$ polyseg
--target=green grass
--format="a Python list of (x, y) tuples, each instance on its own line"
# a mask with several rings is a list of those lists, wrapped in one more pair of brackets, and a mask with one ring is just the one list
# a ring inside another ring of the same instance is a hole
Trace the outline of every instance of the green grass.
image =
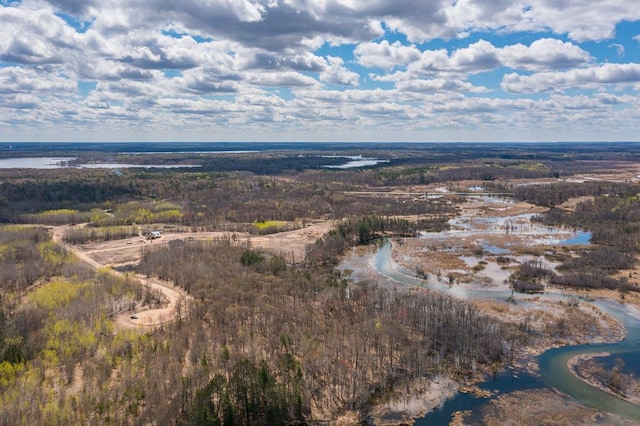
[(263, 221), (257, 221), (252, 224), (259, 230), (264, 230), (272, 228), (281, 228), (285, 227), (287, 223), (286, 221), (270, 220), (267, 220)]

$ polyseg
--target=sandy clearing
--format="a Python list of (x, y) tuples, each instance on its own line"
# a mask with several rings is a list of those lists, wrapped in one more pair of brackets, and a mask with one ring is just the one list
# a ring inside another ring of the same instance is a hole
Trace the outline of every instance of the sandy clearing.
[(128, 328), (136, 327), (145, 328), (153, 328), (170, 322), (178, 318), (185, 312), (192, 297), (182, 289), (170, 282), (138, 274), (123, 273), (115, 270), (110, 267), (139, 263), (145, 250), (156, 246), (169, 244), (173, 241), (182, 240), (206, 241), (220, 239), (230, 239), (240, 244), (246, 244), (252, 247), (271, 251), (282, 256), (290, 263), (298, 262), (304, 259), (307, 245), (314, 243), (333, 227), (333, 221), (320, 221), (296, 230), (260, 236), (255, 236), (245, 233), (216, 232), (176, 233), (164, 233), (160, 239), (154, 241), (138, 237), (79, 245), (68, 244), (63, 241), (63, 236), (72, 226), (66, 225), (52, 228), (52, 240), (70, 251), (82, 261), (96, 269), (103, 268), (114, 276), (133, 278), (150, 291), (159, 294), (163, 304), (160, 308), (142, 308), (134, 311), (117, 314), (114, 318), (117, 326)]
[[(305, 257), (307, 245), (312, 244), (332, 229), (335, 221), (318, 221), (310, 224), (303, 228), (290, 231), (264, 235), (252, 235), (247, 233), (233, 232), (195, 232), (181, 233), (166, 231), (162, 233), (162, 238), (155, 240), (147, 240), (141, 237), (134, 237), (125, 239), (102, 242), (95, 242), (74, 246), (75, 252), (80, 253), (79, 257), (95, 267), (102, 266), (115, 266), (140, 262), (144, 249), (149, 249), (161, 245), (166, 245), (178, 240), (209, 241), (224, 239), (234, 241), (238, 244), (266, 250), (283, 256), (287, 262), (292, 263), (300, 262)], [(69, 227), (58, 227), (59, 241)]]
[[(164, 306), (159, 308), (147, 309), (143, 308), (134, 312), (124, 312), (115, 316), (114, 320), (117, 326), (126, 328), (139, 327), (153, 328), (163, 325), (180, 317), (188, 307), (188, 302), (193, 298), (183, 290), (166, 281), (151, 278), (137, 274), (132, 276), (142, 285), (152, 291), (158, 292), (163, 300)], [(68, 225), (53, 228), (52, 235), (53, 241), (70, 251), (81, 260), (96, 269), (104, 268), (111, 274), (118, 277), (125, 278), (129, 275), (114, 270), (92, 258), (89, 252), (85, 252), (79, 246), (67, 244), (62, 240), (63, 235), (71, 227)]]
[(320, 238), (329, 232), (334, 226), (334, 221), (323, 221), (310, 224), (303, 228), (295, 230), (261, 236), (250, 236), (249, 239), (251, 246), (271, 251), (280, 255), (289, 263), (294, 264), (303, 260), (306, 254), (306, 249), (307, 245), (313, 244)]

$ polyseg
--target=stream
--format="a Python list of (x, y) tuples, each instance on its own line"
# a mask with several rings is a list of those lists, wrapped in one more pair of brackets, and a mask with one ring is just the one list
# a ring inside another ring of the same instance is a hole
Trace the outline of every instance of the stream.
[[(567, 361), (572, 357), (583, 354), (608, 352), (610, 361), (616, 357), (622, 357), (628, 367), (625, 372), (640, 375), (640, 312), (635, 308), (612, 301), (602, 301), (591, 302), (601, 310), (611, 315), (623, 323), (627, 331), (626, 339), (616, 343), (567, 346), (546, 351), (537, 358), (541, 377), (536, 377), (524, 371), (506, 371), (483, 383), (478, 387), (502, 394), (514, 391), (541, 388), (551, 388), (556, 389), (570, 396), (582, 404), (606, 412), (613, 413), (628, 419), (640, 422), (640, 406), (632, 404), (591, 386), (574, 376), (567, 366)], [(374, 256), (373, 265), (376, 271), (389, 279), (402, 284), (425, 287), (460, 298), (477, 298), (505, 300), (512, 295), (511, 291), (500, 290), (496, 291), (486, 290), (468, 289), (425, 281), (412, 276), (392, 260), (392, 243), (385, 241)], [(487, 401), (467, 394), (458, 394), (438, 409), (417, 420), (416, 424), (448, 424), (454, 412), (460, 410), (475, 410)], [(516, 302), (525, 304), (532, 297), (558, 300), (567, 297), (559, 293), (546, 293), (533, 296), (522, 294), (516, 294)]]

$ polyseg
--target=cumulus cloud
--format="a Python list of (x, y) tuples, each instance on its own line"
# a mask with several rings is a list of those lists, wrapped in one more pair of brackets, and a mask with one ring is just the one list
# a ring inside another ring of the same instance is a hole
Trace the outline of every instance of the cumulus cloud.
[(624, 84), (628, 85), (640, 83), (640, 64), (631, 63), (625, 64), (613, 64), (609, 63), (595, 67), (591, 67), (558, 72), (545, 72), (528, 75), (522, 75), (511, 73), (504, 76), (501, 86), (505, 91), (516, 93), (537, 93), (549, 91), (560, 91), (575, 87), (617, 84)]
[(350, 71), (344, 67), (344, 62), (342, 58), (330, 56), (327, 58), (328, 62), (328, 66), (324, 71), (320, 73), (320, 80), (326, 82), (336, 85), (354, 86), (358, 86), (359, 82), (359, 74)]
[(0, 94), (18, 94), (45, 95), (58, 93), (73, 94), (76, 89), (76, 85), (71, 81), (62, 77), (57, 77), (31, 69), (20, 67), (5, 67), (0, 69)]
[(399, 91), (408, 92), (439, 92), (443, 91), (462, 92), (471, 92), (480, 93), (489, 91), (485, 88), (481, 87), (476, 87), (468, 82), (452, 79), (454, 80), (449, 80), (441, 78), (434, 79), (410, 80), (397, 82), (396, 86)]
[(317, 86), (318, 82), (313, 78), (297, 72), (289, 71), (282, 72), (252, 72), (245, 74), (248, 81), (258, 86), (277, 87), (300, 87)]
[(444, 49), (423, 52), (419, 60), (410, 65), (409, 70), (419, 73), (427, 74), (440, 72), (455, 73), (475, 73), (487, 71), (502, 67), (525, 70), (539, 70), (560, 69), (578, 66), (587, 63), (592, 58), (588, 53), (572, 43), (546, 38), (532, 42), (528, 47), (522, 44), (511, 45), (500, 48), (485, 40), (481, 40), (466, 47), (457, 49), (450, 54)]
[(560, 2), (556, 0), (539, 0), (530, 2), (531, 6), (527, 13), (531, 21), (541, 28), (547, 28), (558, 34), (566, 34), (572, 39), (579, 42), (590, 40), (603, 40), (612, 38), (615, 33), (615, 28), (618, 23), (624, 20), (633, 21), (640, 19), (640, 9), (631, 2), (621, 2), (613, 0), (606, 0), (598, 2), (593, 2), (589, 0), (574, 0), (570, 2)]
[[(530, 0), (526, 5), (508, 0), (395, 0), (139, 0), (28, 0), (0, 2), (0, 115), (2, 122), (25, 126), (30, 122), (55, 130), (55, 123), (126, 128), (137, 132), (151, 123), (162, 129), (178, 129), (188, 122), (191, 130), (242, 123), (242, 127), (285, 129), (290, 121), (294, 130), (330, 128), (333, 121), (361, 129), (384, 125), (388, 129), (414, 129), (436, 126), (458, 128), (461, 124), (483, 126), (559, 120), (558, 107), (577, 112), (569, 116), (584, 118), (595, 111), (605, 118), (614, 105), (624, 104), (626, 114), (640, 113), (638, 63), (617, 64), (617, 53), (631, 52), (629, 40), (614, 37), (617, 23), (640, 21), (640, 9), (633, 2)], [(594, 44), (581, 42), (606, 40), (597, 56), (588, 52)], [(597, 93), (568, 93), (568, 89), (597, 89)], [(88, 93), (77, 89), (87, 83), (96, 88)], [(620, 90), (634, 94), (620, 97)], [(597, 66), (596, 60), (610, 63)]]
[(0, 60), (10, 62), (41, 65), (48, 64), (62, 64), (65, 59), (65, 51), (74, 45), (77, 41), (75, 37), (75, 31), (68, 27), (64, 21), (53, 14), (48, 10), (25, 10), (14, 7), (1, 7), (0, 13)]
[(421, 54), (420, 50), (414, 46), (403, 45), (398, 41), (390, 43), (385, 39), (378, 43), (373, 42), (361, 43), (355, 48), (354, 55), (358, 63), (369, 68), (377, 67), (389, 70), (398, 67), (404, 66), (419, 59)]

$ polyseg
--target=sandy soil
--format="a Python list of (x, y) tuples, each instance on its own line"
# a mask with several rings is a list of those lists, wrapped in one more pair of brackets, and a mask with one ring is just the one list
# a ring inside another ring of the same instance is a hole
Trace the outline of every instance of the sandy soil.
[(277, 253), (282, 256), (288, 262), (292, 264), (301, 262), (305, 258), (307, 245), (313, 244), (332, 229), (334, 225), (334, 221), (319, 221), (297, 230), (261, 236), (250, 236), (249, 239), (251, 246), (260, 248)]
[[(154, 328), (176, 319), (187, 309), (192, 297), (180, 288), (176, 287), (170, 282), (158, 280), (137, 274), (132, 277), (151, 291), (156, 292), (160, 295), (163, 301), (163, 307), (150, 309), (141, 308), (133, 312), (124, 312), (115, 316), (114, 321), (116, 326), (126, 328), (138, 327), (143, 328)], [(108, 264), (102, 263), (92, 257), (92, 253), (79, 246), (67, 244), (62, 241), (62, 237), (69, 226), (56, 227), (52, 232), (52, 237), (55, 242), (62, 245), (81, 260), (94, 268), (104, 268), (114, 276), (123, 277), (128, 275), (109, 268), (105, 268)]]
[(121, 313), (113, 317), (117, 326), (128, 328), (134, 327), (153, 328), (174, 320), (184, 313), (192, 297), (172, 283), (138, 274), (129, 274), (116, 271), (112, 267), (137, 264), (142, 257), (144, 250), (160, 245), (165, 245), (177, 240), (194, 240), (201, 241), (228, 238), (243, 244), (271, 251), (282, 256), (291, 263), (298, 262), (304, 259), (306, 246), (312, 244), (330, 230), (333, 225), (331, 221), (321, 221), (297, 230), (262, 236), (255, 236), (247, 234), (218, 232), (174, 233), (163, 233), (161, 239), (149, 240), (139, 237), (79, 245), (65, 244), (62, 239), (69, 226), (56, 227), (52, 231), (52, 239), (73, 253), (81, 260), (96, 269), (103, 268), (116, 276), (133, 278), (149, 290), (159, 295), (162, 302), (161, 308), (142, 308)]
[[(331, 229), (334, 221), (319, 221), (297, 230), (265, 235), (251, 235), (247, 233), (229, 232), (197, 232), (179, 233), (168, 230), (162, 233), (162, 237), (156, 240), (148, 240), (142, 237), (135, 237), (126, 239), (102, 242), (95, 242), (73, 246), (74, 251), (85, 261), (94, 267), (105, 266), (115, 267), (139, 262), (144, 250), (160, 245), (166, 245), (178, 240), (209, 241), (220, 239), (229, 239), (239, 244), (243, 244), (270, 251), (283, 256), (290, 263), (300, 262), (304, 258), (307, 245), (314, 243)], [(57, 234), (65, 231), (66, 227), (56, 228)], [(157, 227), (162, 230), (162, 225)]]

